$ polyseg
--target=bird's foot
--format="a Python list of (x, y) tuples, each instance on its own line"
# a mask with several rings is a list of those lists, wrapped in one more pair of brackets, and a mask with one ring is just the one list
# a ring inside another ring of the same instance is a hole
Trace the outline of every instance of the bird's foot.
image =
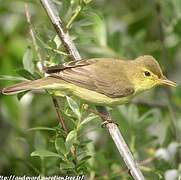
[(117, 124), (115, 125), (119, 126), (118, 123), (115, 122), (111, 120), (105, 120), (105, 121), (101, 123), (101, 127), (104, 128), (105, 128), (107, 124), (112, 123)]

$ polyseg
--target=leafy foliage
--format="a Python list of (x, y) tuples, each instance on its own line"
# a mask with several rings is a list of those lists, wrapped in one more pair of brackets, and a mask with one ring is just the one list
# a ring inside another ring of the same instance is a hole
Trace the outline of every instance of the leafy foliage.
[[(1, 144), (0, 157), (0, 174), (7, 175), (13, 174), (20, 175), (29, 174), (27, 175), (83, 174), (92, 179), (126, 179), (130, 178), (111, 139), (106, 131), (99, 126), (101, 121), (98, 116), (91, 113), (85, 108), (83, 102), (72, 97), (63, 98), (59, 99), (61, 113), (68, 131), (67, 135), (59, 124), (49, 93), (30, 93), (20, 95), (18, 100), (16, 96), (9, 97), (0, 95), (0, 140)], [(83, 58), (100, 57), (117, 57), (134, 58), (143, 54), (151, 54), (159, 61), (168, 77), (180, 83), (180, 42), (181, 4), (179, 0), (151, 1), (147, 0), (143, 1), (137, 0), (133, 3), (128, 0), (119, 1), (115, 0), (110, 1), (106, 0), (99, 1), (85, 0), (53, 0), (65, 25), (69, 30), (71, 35)], [(129, 104), (109, 110), (116, 121), (135, 157), (140, 164), (146, 179), (177, 179), (181, 170), (180, 134), (181, 130), (181, 89), (178, 85), (176, 89), (157, 88), (142, 95)], [(38, 58), (31, 41), (27, 38), (28, 26), (23, 9), (24, 1), (1, 1), (0, 14), (0, 41), (0, 88), (24, 80), (33, 80), (42, 76), (38, 68)], [(48, 65), (70, 61), (56, 33), (47, 18), (41, 5), (38, 1), (30, 1), (29, 4), (31, 13), (33, 17), (33, 26), (35, 27), (36, 39), (42, 55)], [(90, 105), (91, 110), (95, 107)]]

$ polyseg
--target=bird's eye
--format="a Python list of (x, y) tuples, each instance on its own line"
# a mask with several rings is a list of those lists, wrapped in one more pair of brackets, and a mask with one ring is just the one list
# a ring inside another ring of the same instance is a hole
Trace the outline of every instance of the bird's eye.
[(148, 71), (144, 71), (144, 75), (148, 77), (149, 76), (151, 76), (151, 73)]

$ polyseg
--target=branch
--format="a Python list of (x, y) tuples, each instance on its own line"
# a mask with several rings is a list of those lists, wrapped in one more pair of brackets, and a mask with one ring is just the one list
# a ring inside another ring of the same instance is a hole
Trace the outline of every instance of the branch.
[(81, 58), (81, 57), (71, 38), (68, 32), (69, 31), (66, 31), (60, 18), (59, 17), (58, 13), (55, 7), (51, 1), (47, 0), (41, 0), (41, 2), (47, 13), (47, 14), (51, 21), (60, 39), (61, 39), (64, 46), (67, 52), (69, 53), (72, 60), (80, 60)]
[[(41, 55), (39, 47), (36, 40), (35, 35), (31, 21), (31, 16), (29, 12), (28, 4), (26, 2), (25, 5), (25, 13), (27, 21), (29, 25), (30, 36), (31, 36), (33, 44), (34, 47), (39, 60), (41, 64), (41, 71), (43, 72), (45, 71), (45, 67), (44, 67), (42, 55)], [(54, 107), (56, 111), (58, 120), (61, 125), (61, 126), (63, 129), (65, 134), (66, 134), (67, 136), (68, 132), (63, 119), (58, 109), (59, 109), (59, 105), (57, 99), (55, 97), (51, 96), (54, 106)]]
[[(51, 0), (41, 0), (41, 2), (44, 8), (54, 27), (66, 50), (70, 55), (72, 60), (76, 61), (81, 59), (81, 57), (71, 38), (69, 34), (65, 29), (59, 16), (58, 17), (58, 13)], [(130, 151), (121, 134), (116, 124), (112, 123), (108, 123), (106, 126), (109, 131), (109, 132), (119, 151), (129, 170), (132, 177), (136, 180), (144, 180), (144, 178), (141, 172)], [(101, 116), (102, 120), (105, 121), (113, 122), (112, 118), (111, 117), (105, 107), (100, 106), (96, 108), (99, 112), (100, 113), (105, 115), (106, 116)]]

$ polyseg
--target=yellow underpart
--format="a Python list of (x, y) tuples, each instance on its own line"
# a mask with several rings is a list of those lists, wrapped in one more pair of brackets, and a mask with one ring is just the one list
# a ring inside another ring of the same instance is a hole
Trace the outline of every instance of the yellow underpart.
[(129, 100), (133, 98), (133, 95), (126, 97), (116, 98), (112, 98), (100, 93), (83, 88), (77, 86), (72, 84), (67, 83), (63, 84), (64, 83), (60, 84), (55, 83), (50, 85), (49, 85), (44, 88), (47, 89), (54, 89), (53, 92), (54, 95), (56, 96), (60, 96), (73, 95), (89, 103), (97, 105), (106, 105), (111, 106), (123, 104), (129, 102)]

